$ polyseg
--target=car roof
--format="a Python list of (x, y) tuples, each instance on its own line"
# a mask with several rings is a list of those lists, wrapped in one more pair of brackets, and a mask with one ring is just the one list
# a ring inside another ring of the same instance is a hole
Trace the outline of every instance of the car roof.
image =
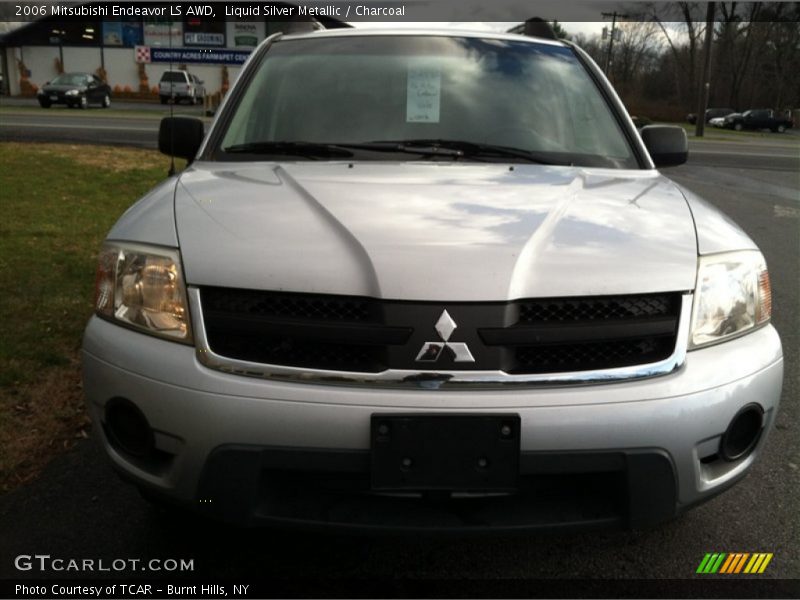
[(290, 34), (281, 37), (281, 40), (288, 40), (311, 39), (322, 37), (357, 37), (380, 36), (419, 36), (462, 37), (481, 39), (493, 39), (545, 44), (556, 46), (567, 46), (563, 41), (545, 38), (534, 37), (518, 34), (470, 30), (466, 29), (420, 28), (351, 28), (347, 29), (336, 29)]

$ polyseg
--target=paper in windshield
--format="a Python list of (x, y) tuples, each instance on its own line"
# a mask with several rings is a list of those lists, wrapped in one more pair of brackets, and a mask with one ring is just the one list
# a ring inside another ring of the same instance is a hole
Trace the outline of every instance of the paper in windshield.
[(411, 66), (408, 71), (407, 86), (407, 113), (406, 118), (407, 122), (419, 122), (438, 123), (440, 114), (441, 74), (439, 70), (434, 68), (417, 67)]

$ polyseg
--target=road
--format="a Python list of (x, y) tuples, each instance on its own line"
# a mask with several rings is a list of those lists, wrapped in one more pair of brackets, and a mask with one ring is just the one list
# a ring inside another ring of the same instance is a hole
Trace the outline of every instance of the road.
[[(29, 106), (12, 106), (2, 105), (4, 110), (0, 114), (0, 141), (64, 142), (69, 143), (120, 145), (156, 149), (160, 117), (169, 115), (169, 107), (158, 104), (125, 104), (119, 107), (115, 104), (112, 109), (107, 111), (94, 107), (84, 111), (55, 106), (48, 110), (33, 108)], [(183, 105), (172, 106), (175, 115), (202, 117), (202, 108)], [(210, 123), (210, 119), (204, 117), (205, 122)]]
[[(169, 114), (169, 107), (156, 104), (121, 104), (122, 109), (134, 111), (129, 114), (116, 110), (119, 106), (115, 104), (112, 112), (93, 107), (85, 112), (58, 106), (47, 110), (34, 108), (29, 102), (10, 106), (5, 101), (4, 112), (0, 113), (0, 141), (29, 141), (121, 145), (156, 149), (159, 119)], [(775, 135), (767, 138), (751, 137), (746, 134), (730, 134), (731, 141), (717, 140), (710, 141), (690, 139), (691, 164), (704, 166), (737, 168), (743, 164), (762, 170), (800, 171), (800, 135)], [(179, 105), (174, 107), (175, 114), (201, 117), (202, 108)], [(207, 126), (212, 119), (204, 117)], [(711, 131), (710, 136), (720, 135)]]
[[(134, 489), (119, 481), (95, 445), (88, 441), (52, 462), (39, 480), (0, 499), (0, 579), (21, 576), (13, 569), (12, 556), (39, 553), (68, 558), (194, 558), (195, 574), (207, 578), (278, 579), (283, 587), (259, 588), (263, 594), (328, 596), (330, 588), (315, 578), (336, 578), (346, 595), (415, 595), (415, 588), (407, 580), (428, 580), (422, 595), (534, 595), (537, 588), (514, 588), (533, 578), (691, 578), (705, 552), (771, 552), (775, 555), (764, 577), (800, 579), (800, 450), (797, 442), (800, 429), (800, 310), (800, 168), (797, 149), (783, 140), (773, 142), (759, 138), (750, 142), (694, 142), (689, 164), (664, 171), (681, 184), (711, 201), (738, 222), (764, 251), (771, 273), (774, 295), (774, 323), (782, 337), (787, 362), (781, 410), (762, 457), (746, 480), (721, 496), (660, 527), (645, 531), (471, 539), (391, 538), (349, 537), (259, 530), (245, 531), (168, 515), (145, 505)], [(101, 123), (146, 135), (155, 128), (145, 120), (114, 118)], [(764, 595), (743, 584), (724, 595)], [(89, 134), (96, 143), (113, 130), (92, 130)], [(6, 140), (12, 127), (0, 127), (0, 136)], [(51, 117), (39, 119), (34, 119), (46, 129)], [(666, 586), (661, 592), (676, 596), (675, 588)], [(63, 120), (72, 127), (80, 116)], [(479, 580), (472, 584), (460, 582), (462, 578)], [(505, 584), (484, 581), (505, 578)], [(367, 577), (363, 587), (355, 580)]]
[(708, 167), (723, 167), (737, 169), (741, 167), (752, 168), (762, 171), (787, 171), (795, 173), (800, 172), (800, 140), (797, 136), (791, 137), (774, 134), (775, 138), (733, 139), (729, 141), (716, 139), (707, 141), (690, 138), (690, 157), (689, 164)]

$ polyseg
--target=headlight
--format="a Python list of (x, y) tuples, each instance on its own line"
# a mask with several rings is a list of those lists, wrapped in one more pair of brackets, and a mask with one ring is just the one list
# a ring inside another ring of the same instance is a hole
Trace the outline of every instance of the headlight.
[(75, 96), (79, 94), (80, 93), (79, 90), (75, 89), (71, 89), (65, 92), (66, 97), (67, 96)]
[(748, 332), (769, 321), (771, 314), (771, 290), (768, 272), (763, 256), (758, 251), (743, 251), (704, 256), (699, 258), (698, 277), (694, 297), (690, 344), (691, 349), (719, 342)]
[(99, 257), (96, 283), (95, 304), (96, 312), (100, 316), (161, 337), (188, 343), (192, 340), (185, 289), (181, 268), (179, 252), (171, 249), (127, 243), (108, 243), (103, 246)]

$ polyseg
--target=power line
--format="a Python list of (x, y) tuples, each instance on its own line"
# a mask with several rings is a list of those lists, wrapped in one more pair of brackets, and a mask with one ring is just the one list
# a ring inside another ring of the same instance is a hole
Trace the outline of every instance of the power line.
[(612, 13), (605, 12), (601, 13), (604, 19), (608, 18), (612, 18), (612, 25), (608, 48), (606, 56), (604, 71), (605, 71), (606, 75), (610, 80), (610, 73), (611, 59), (615, 34), (617, 18), (626, 19), (630, 16), (626, 14), (620, 14), (615, 11)]

